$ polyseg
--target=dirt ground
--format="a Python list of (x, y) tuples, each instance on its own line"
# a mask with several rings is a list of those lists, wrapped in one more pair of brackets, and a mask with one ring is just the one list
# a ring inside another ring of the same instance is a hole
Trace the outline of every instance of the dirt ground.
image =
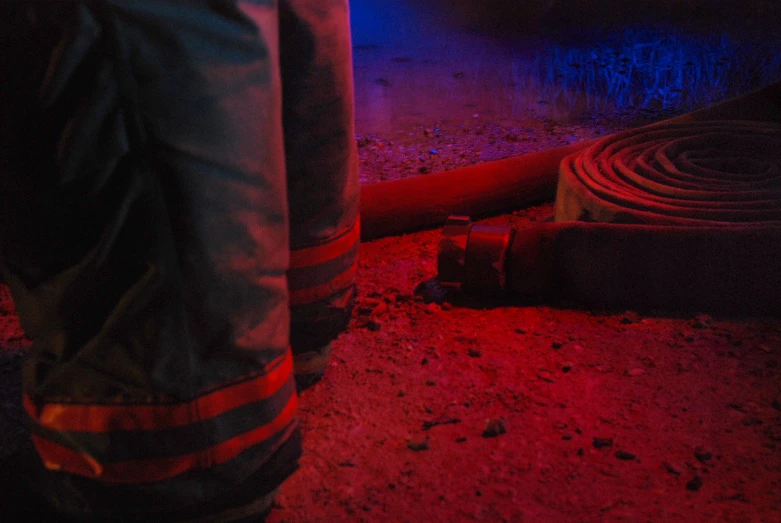
[[(375, 240), (361, 246), (359, 277), (361, 297), (350, 330), (335, 343), (335, 356), (324, 381), (302, 394), (301, 409), (306, 451), (299, 471), (285, 486), (270, 520), (274, 523), (314, 521), (487, 521), (498, 522), (705, 521), (768, 522), (781, 521), (781, 320), (713, 318), (704, 314), (644, 316), (632, 311), (580, 310), (571, 304), (474, 303), (459, 297), (439, 305), (414, 294), (415, 285), (436, 275), (437, 230)], [(361, 149), (362, 166), (415, 165), (416, 155), (394, 155), (394, 147), (441, 148), (468, 136), (454, 151), (490, 150), (507, 130), (490, 125), (468, 130), (417, 131), (410, 145), (372, 140)], [(530, 142), (545, 148), (561, 144), (562, 136), (589, 136), (601, 130), (568, 125), (552, 135), (525, 123)], [(482, 221), (524, 227), (550, 216), (553, 207), (547, 204)]]
[[(360, 296), (350, 328), (334, 343), (334, 356), (324, 380), (302, 394), (300, 404), (305, 449), (300, 469), (283, 487), (269, 519), (271, 523), (351, 521), (380, 522), (525, 522), (682, 521), (779, 522), (781, 515), (781, 320), (777, 318), (721, 318), (702, 314), (646, 316), (633, 311), (582, 310), (569, 303), (522, 304), (503, 301), (474, 302), (455, 296), (440, 304), (414, 294), (416, 285), (436, 275), (437, 229), (370, 241), (361, 247), (358, 277)], [(478, 105), (452, 107), (453, 118), (427, 116), (414, 108), (401, 116), (380, 111), (383, 122), (359, 120), (358, 137), (363, 184), (414, 176), (544, 149), (607, 134), (667, 116), (675, 111), (630, 107), (611, 114), (562, 119), (551, 118), (541, 103), (509, 119)], [(0, 454), (17, 449), (26, 434), (19, 404), (19, 367), (30, 340), (25, 339), (6, 288), (0, 285)], [(359, 115), (378, 108), (365, 107), (364, 95), (393, 88), (415, 64), (414, 55), (389, 51), (381, 68), (363, 55), (382, 46), (356, 41), (356, 75)], [(553, 210), (550, 203), (487, 219), (484, 223), (526, 226), (547, 218)], [(468, 65), (446, 67), (449, 82), (469, 75)]]

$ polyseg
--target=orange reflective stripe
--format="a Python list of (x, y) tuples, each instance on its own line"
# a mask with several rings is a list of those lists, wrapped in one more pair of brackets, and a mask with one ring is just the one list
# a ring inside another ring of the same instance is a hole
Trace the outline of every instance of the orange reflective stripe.
[(357, 263), (352, 265), (349, 269), (326, 283), (317, 286), (301, 289), (289, 291), (289, 300), (291, 306), (303, 305), (326, 299), (347, 288), (354, 283), (357, 267)]
[(297, 395), (293, 394), (282, 412), (272, 421), (262, 426), (203, 450), (169, 458), (127, 461), (112, 463), (99, 463), (94, 458), (37, 436), (33, 436), (33, 441), (47, 468), (95, 478), (111, 483), (142, 483), (166, 480), (193, 469), (206, 468), (229, 461), (251, 447), (271, 438), (288, 427), (294, 418), (297, 406)]
[(342, 235), (322, 245), (300, 249), (291, 250), (290, 265), (291, 270), (305, 267), (309, 267), (321, 264), (336, 258), (350, 250), (360, 240), (360, 219), (357, 219), (353, 227)]
[(23, 399), (25, 409), (30, 417), (45, 428), (58, 431), (72, 431), (101, 433), (119, 430), (161, 430), (180, 427), (217, 416), (229, 410), (270, 397), (288, 382), (293, 369), (292, 353), (286, 350), (286, 354), (272, 361), (267, 367), (267, 372), (256, 377), (231, 385), (224, 385), (189, 402), (157, 405), (86, 405), (55, 403), (48, 403), (38, 409), (26, 394)]

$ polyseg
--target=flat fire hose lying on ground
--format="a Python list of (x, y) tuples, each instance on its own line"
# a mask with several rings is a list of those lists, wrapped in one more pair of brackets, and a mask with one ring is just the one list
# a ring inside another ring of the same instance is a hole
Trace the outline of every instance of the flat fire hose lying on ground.
[(361, 193), (362, 239), (366, 240), (442, 223), (449, 214), (491, 215), (552, 199), (558, 185), (555, 221), (520, 230), (473, 225), (467, 217), (453, 217), (445, 224), (439, 259), (439, 280), (474, 292), (506, 291), (536, 298), (566, 298), (590, 307), (622, 307), (642, 309), (709, 311), (736, 314), (781, 314), (781, 151), (781, 81), (744, 96), (664, 122), (593, 141), (423, 177), (364, 186)]
[(781, 314), (781, 125), (768, 122), (750, 122), (729, 120), (659, 124), (607, 137), (564, 159), (560, 165), (554, 221), (520, 229), (474, 225), (466, 217), (451, 217), (444, 227), (439, 260), (439, 280), (443, 283), (456, 283), (473, 292), (507, 291), (528, 297), (565, 298), (590, 307), (709, 311), (736, 314)]

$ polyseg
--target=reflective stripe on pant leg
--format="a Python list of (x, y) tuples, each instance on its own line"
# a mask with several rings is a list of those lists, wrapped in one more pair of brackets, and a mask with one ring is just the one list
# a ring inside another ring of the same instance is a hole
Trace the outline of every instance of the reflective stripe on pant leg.
[[(23, 278), (13, 278), (14, 295), (35, 345), (25, 368), (25, 400), (38, 450), (69, 498), (63, 511), (88, 514), (138, 514), (188, 506), (224, 494), (260, 470), (283, 449), (298, 428), (294, 416), (296, 400), (290, 352), (286, 272), (289, 264), (276, 8), (267, 1), (222, 4), (218, 11), (201, 2), (111, 0), (110, 6), (136, 77), (141, 115), (150, 138), (151, 170), (133, 163), (139, 152), (129, 151), (125, 126), (130, 117), (117, 97), (110, 45), (99, 36), (107, 31), (90, 10), (78, 4), (79, 30), (66, 40), (52, 68), (45, 100), (52, 114), (68, 114), (60, 130), (59, 185), (85, 189), (77, 208), (90, 210), (92, 192), (100, 198), (102, 212), (83, 215), (106, 226), (97, 243), (75, 265), (30, 288)], [(255, 487), (261, 494), (274, 488), (282, 479), (271, 474)], [(284, 454), (295, 461), (298, 449)], [(289, 475), (289, 462), (279, 466)], [(80, 235), (76, 226), (67, 232)]]
[(291, 301), (291, 342), (294, 353), (316, 349), (326, 344), (345, 328), (350, 317), (355, 291), (354, 283), (359, 241), (358, 208), (359, 188), (357, 150), (354, 135), (354, 113), (352, 67), (348, 4), (346, 0), (281, 0), (280, 4), (281, 56), (284, 99), (283, 107), (291, 234), (291, 268), (288, 278)]

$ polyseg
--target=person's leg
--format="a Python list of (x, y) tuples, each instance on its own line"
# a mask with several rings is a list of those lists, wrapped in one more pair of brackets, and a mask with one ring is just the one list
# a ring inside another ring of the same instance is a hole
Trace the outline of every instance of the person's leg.
[[(179, 520), (214, 514), (214, 521), (236, 519), (267, 508), (272, 492), (296, 468), (300, 447), (290, 349), (286, 272), (289, 260), (280, 81), (277, 56), (277, 9), (272, 1), (202, 2), (109, 0), (110, 25), (91, 3), (79, 4), (49, 68), (44, 88), (43, 126), (49, 131), (53, 170), (41, 177), (47, 182), (40, 229), (53, 228), (74, 245), (67, 258), (43, 245), (19, 251), (3, 248), (6, 273), (25, 328), (35, 342), (25, 366), (25, 407), (32, 421), (33, 439), (47, 469), (37, 480), (58, 509), (76, 517)], [(128, 61), (146, 141), (144, 154), (134, 142), (130, 112), (121, 82), (128, 80), (116, 63), (117, 40)], [(35, 266), (29, 253), (43, 253), (44, 261)]]
[(280, 0), (280, 23), (285, 153), (287, 169), (291, 235), (291, 267), (288, 275), (291, 304), (291, 340), (295, 361), (296, 378), (301, 386), (308, 386), (321, 377), (330, 357), (330, 343), (346, 326), (350, 318), (355, 292), (355, 273), (360, 235), (358, 223), (359, 189), (357, 150), (354, 134), (353, 78), (348, 0)]

